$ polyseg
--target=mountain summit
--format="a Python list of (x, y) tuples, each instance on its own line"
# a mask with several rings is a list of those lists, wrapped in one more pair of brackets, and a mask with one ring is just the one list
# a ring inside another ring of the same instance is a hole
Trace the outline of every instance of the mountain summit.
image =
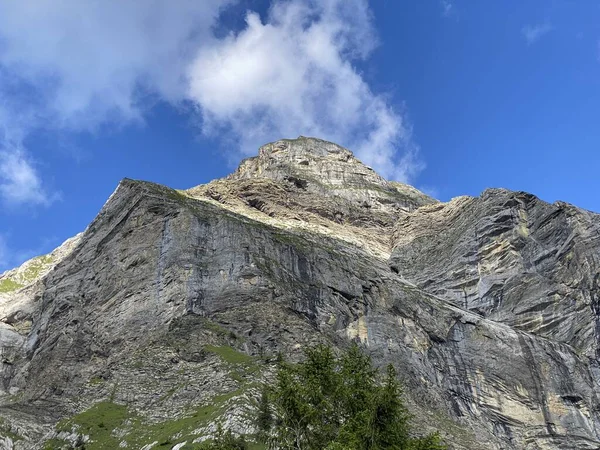
[(424, 204), (431, 203), (432, 199), (414, 188), (405, 184), (385, 180), (372, 169), (361, 162), (348, 150), (336, 144), (318, 139), (301, 137), (293, 140), (282, 140), (260, 147), (258, 157), (250, 158), (243, 161), (235, 173), (227, 179), (268, 178), (278, 181), (291, 181), (299, 187), (320, 193), (331, 195), (331, 191), (335, 191), (335, 196), (359, 202), (364, 201), (370, 205), (374, 202), (401, 205), (408, 209), (413, 209)]
[(41, 257), (0, 276), (1, 405), (0, 446), (17, 449), (70, 447), (150, 449), (159, 445), (177, 450), (214, 434), (218, 423), (236, 433), (253, 433), (255, 425), (246, 414), (259, 396), (257, 381), (271, 378), (278, 353), (298, 361), (305, 346), (322, 341), (340, 349), (358, 341), (378, 365), (392, 363), (398, 370), (416, 420), (425, 431), (439, 431), (453, 449), (597, 449), (600, 445), (600, 386), (598, 378), (598, 310), (600, 274), (600, 216), (563, 203), (548, 204), (529, 194), (491, 188), (478, 197), (460, 197), (443, 204), (410, 186), (383, 179), (344, 148), (318, 139), (301, 137), (265, 145), (228, 177), (183, 191), (141, 181), (123, 180), (86, 231), (47, 257)]

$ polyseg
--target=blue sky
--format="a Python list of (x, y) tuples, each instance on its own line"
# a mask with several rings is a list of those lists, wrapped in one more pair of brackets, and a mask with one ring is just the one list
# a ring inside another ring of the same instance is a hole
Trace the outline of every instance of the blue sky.
[(150, 180), (178, 188), (187, 188), (230, 173), (242, 157), (253, 155), (260, 144), (280, 138), (313, 135), (342, 143), (385, 176), (414, 184), (444, 201), (461, 194), (476, 195), (489, 186), (528, 191), (548, 201), (562, 200), (600, 212), (600, 126), (600, 4), (594, 1), (529, 1), (475, 2), (463, 0), (400, 1), (382, 0), (233, 0), (120, 2), (116, 1), (42, 0), (35, 2), (2, 2), (0, 15), (0, 270), (12, 267), (33, 255), (46, 253), (87, 226), (123, 177)]

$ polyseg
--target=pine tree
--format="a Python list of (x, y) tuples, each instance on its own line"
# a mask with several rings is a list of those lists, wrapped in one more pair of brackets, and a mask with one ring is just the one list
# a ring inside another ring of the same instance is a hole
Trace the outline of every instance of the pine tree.
[(268, 436), (271, 430), (272, 422), (272, 417), (271, 408), (269, 400), (269, 392), (266, 386), (262, 390), (258, 405), (257, 414), (257, 418), (256, 423), (260, 440), (264, 442)]
[(446, 448), (437, 434), (419, 438), (411, 437), (410, 417), (402, 401), (402, 390), (393, 366), (388, 366), (385, 377), (381, 379), (370, 358), (355, 345), (340, 357), (336, 357), (330, 347), (320, 345), (306, 350), (304, 362), (296, 365), (280, 362), (274, 385), (261, 395), (257, 416), (259, 428), (268, 442), (270, 449), (289, 450), (442, 450)]

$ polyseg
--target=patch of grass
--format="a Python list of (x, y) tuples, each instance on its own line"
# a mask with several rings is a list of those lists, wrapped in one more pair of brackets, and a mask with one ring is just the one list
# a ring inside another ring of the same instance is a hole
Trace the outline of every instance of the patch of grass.
[[(125, 406), (108, 401), (98, 403), (87, 410), (68, 419), (60, 421), (55, 430), (71, 432), (75, 428), (79, 434), (90, 436), (90, 441), (84, 445), (87, 450), (113, 450), (119, 448), (120, 442), (124, 441), (128, 444), (128, 448), (138, 448), (156, 441), (158, 444), (156, 448), (166, 447), (170, 449), (173, 445), (186, 441), (190, 442), (198, 437), (193, 431), (210, 424), (226, 411), (228, 401), (244, 393), (243, 388), (231, 392), (213, 397), (208, 404), (198, 407), (182, 418), (156, 423), (148, 423)], [(68, 443), (56, 438), (45, 443), (45, 449), (61, 449)], [(251, 447), (256, 450), (261, 450), (265, 447)]]
[(0, 281), (0, 293), (6, 293), (10, 292), (15, 291), (25, 286), (10, 279), (7, 278)]
[(25, 283), (25, 284), (18, 282), (11, 278), (0, 280), (0, 293), (6, 293), (15, 291), (23, 287), (30, 282), (35, 281), (43, 270), (52, 262), (52, 257), (49, 255), (45, 255), (34, 258), (29, 264), (22, 274), (20, 274), (17, 278)]
[(261, 443), (249, 442), (248, 443), (248, 449), (251, 450), (267, 450), (267, 448), (266, 444)]
[(89, 379), (88, 384), (93, 385), (98, 385), (104, 383), (106, 380), (103, 378), (99, 376), (93, 376), (93, 377)]
[(209, 404), (198, 408), (190, 415), (179, 419), (152, 424), (146, 424), (133, 430), (132, 433), (125, 437), (126, 441), (134, 445), (143, 445), (156, 441), (160, 444), (167, 445), (176, 444), (187, 440), (189, 442), (199, 436), (192, 434), (194, 430), (207, 425), (216, 419), (219, 415), (223, 413), (226, 402), (235, 396), (240, 394), (241, 390), (232, 392), (214, 397)]
[(219, 336), (235, 340), (239, 340), (243, 341), (244, 339), (238, 336), (232, 331), (227, 329), (215, 322), (209, 319), (205, 318), (201, 318), (201, 322), (206, 329), (211, 331)]
[(55, 438), (52, 438), (44, 443), (44, 445), (43, 449), (46, 450), (71, 449), (72, 447), (69, 443), (63, 440)]
[(219, 356), (223, 360), (228, 363), (233, 364), (248, 364), (253, 362), (253, 358), (229, 346), (221, 346), (207, 345), (203, 348), (208, 352), (213, 353)]
[(89, 435), (91, 440), (86, 446), (86, 450), (110, 450), (119, 448), (119, 443), (121, 439), (112, 433), (117, 429), (123, 427), (126, 420), (137, 419), (128, 410), (126, 406), (105, 401), (96, 404), (86, 411), (76, 415), (69, 419), (61, 421), (57, 426), (57, 430), (70, 432), (75, 427), (80, 434)]
[(32, 281), (38, 278), (42, 270), (44, 270), (52, 261), (52, 257), (49, 255), (45, 255), (34, 258), (23, 274), (23, 278), (27, 281)]
[(19, 440), (23, 440), (23, 438), (19, 435), (13, 432), (12, 431), (10, 426), (4, 419), (0, 417), (0, 436), (9, 438), (14, 442)]
[(237, 350), (228, 346), (221, 346), (207, 345), (204, 347), (204, 351), (218, 355), (222, 360), (230, 365), (229, 376), (238, 383), (248, 386), (248, 381), (254, 378), (261, 368), (256, 359)]

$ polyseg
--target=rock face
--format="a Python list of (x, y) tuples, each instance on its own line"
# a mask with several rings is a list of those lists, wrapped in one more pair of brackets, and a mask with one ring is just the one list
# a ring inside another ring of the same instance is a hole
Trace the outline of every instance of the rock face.
[(57, 448), (68, 442), (104, 442), (105, 448), (138, 448), (163, 442), (174, 448), (206, 438), (220, 421), (237, 432), (252, 432), (253, 426), (244, 413), (256, 396), (256, 381), (270, 377), (277, 352), (297, 360), (305, 344), (327, 342), (341, 349), (353, 340), (361, 342), (378, 364), (393, 363), (399, 370), (414, 413), (422, 428), (438, 429), (453, 449), (600, 449), (600, 415), (598, 349), (600, 216), (562, 203), (550, 205), (530, 195), (495, 189), (484, 192), (479, 198), (459, 198), (443, 204), (409, 186), (386, 181), (343, 148), (318, 139), (300, 138), (267, 144), (228, 177), (183, 192), (141, 181), (123, 180), (95, 220), (40, 278), (2, 297), (2, 383), (0, 435), (8, 448), (39, 448), (49, 442)]
[(600, 327), (598, 312), (600, 273), (600, 216), (561, 202), (550, 205), (529, 194), (498, 189), (489, 189), (478, 198), (458, 198), (448, 203), (422, 209), (398, 222), (394, 232), (394, 250), (390, 262), (392, 268), (427, 291), (451, 301), (456, 305), (512, 327), (572, 346), (580, 355), (590, 358), (598, 357), (598, 331)]

